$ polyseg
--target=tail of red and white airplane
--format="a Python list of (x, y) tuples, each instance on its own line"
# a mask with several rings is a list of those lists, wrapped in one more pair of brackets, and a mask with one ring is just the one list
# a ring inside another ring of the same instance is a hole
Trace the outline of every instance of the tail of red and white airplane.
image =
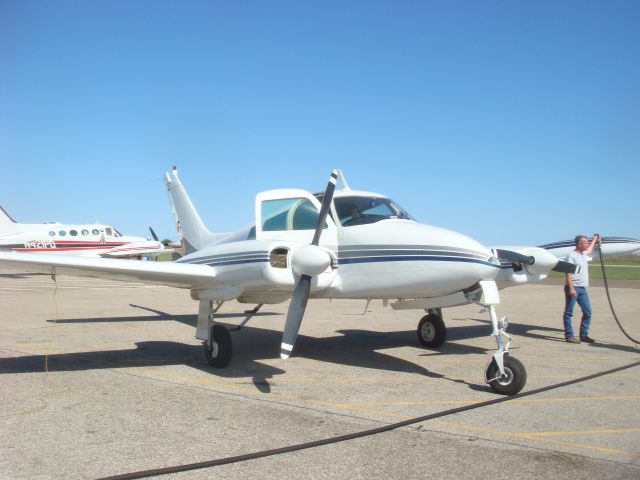
[(0, 206), (0, 225), (10, 224), (14, 224), (17, 223), (4, 209), (4, 208)]
[(180, 238), (184, 246), (185, 252), (187, 254), (203, 249), (222, 237), (211, 232), (207, 229), (185, 190), (177, 175), (177, 169), (174, 167), (170, 173), (165, 173), (165, 181), (168, 191), (176, 225)]

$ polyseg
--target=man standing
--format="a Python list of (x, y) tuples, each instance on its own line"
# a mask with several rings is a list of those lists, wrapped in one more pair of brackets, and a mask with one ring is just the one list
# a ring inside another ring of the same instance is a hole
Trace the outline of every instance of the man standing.
[[(577, 344), (581, 342), (592, 343), (596, 341), (589, 337), (588, 334), (591, 318), (591, 307), (587, 289), (589, 282), (588, 262), (591, 254), (596, 244), (600, 239), (599, 234), (594, 234), (590, 244), (588, 238), (582, 234), (575, 237), (575, 249), (567, 255), (566, 261), (579, 266), (580, 272), (573, 274), (567, 273), (564, 289), (565, 295), (565, 308), (563, 318), (565, 337), (566, 341), (572, 343)], [(574, 336), (572, 323), (573, 311), (577, 301), (583, 313), (580, 328), (580, 340)]]

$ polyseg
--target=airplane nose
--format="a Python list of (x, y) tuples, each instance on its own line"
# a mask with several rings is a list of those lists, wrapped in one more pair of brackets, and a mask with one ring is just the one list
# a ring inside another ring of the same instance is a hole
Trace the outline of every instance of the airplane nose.
[(493, 254), (491, 250), (469, 236), (454, 231), (426, 225), (422, 225), (424, 238), (428, 239), (430, 244), (440, 245), (445, 249), (450, 251), (452, 256), (470, 266), (470, 270), (474, 272), (478, 280), (494, 280), (500, 271), (500, 265), (499, 261)]

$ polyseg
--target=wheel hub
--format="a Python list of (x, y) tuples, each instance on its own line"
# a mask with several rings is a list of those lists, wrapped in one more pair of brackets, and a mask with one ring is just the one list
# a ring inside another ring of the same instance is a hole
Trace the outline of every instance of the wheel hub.
[(425, 322), (422, 327), (421, 330), (421, 334), (424, 339), (428, 342), (432, 341), (435, 337), (436, 333), (434, 326), (430, 323), (429, 322)]
[(217, 358), (219, 353), (219, 348), (218, 343), (214, 340), (213, 339), (209, 346), (209, 350), (212, 358)]
[(512, 370), (506, 367), (504, 368), (505, 374), (500, 376), (501, 377), (497, 379), (497, 383), (501, 385), (506, 386), (510, 384), (513, 380), (513, 375)]

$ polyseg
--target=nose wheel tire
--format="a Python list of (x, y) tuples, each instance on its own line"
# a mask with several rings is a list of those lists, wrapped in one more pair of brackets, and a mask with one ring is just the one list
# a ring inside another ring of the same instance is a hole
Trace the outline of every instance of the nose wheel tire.
[(435, 314), (431, 313), (422, 318), (419, 323), (417, 329), (417, 336), (420, 343), (427, 348), (438, 348), (444, 343), (446, 336), (446, 327), (441, 317)]
[(230, 362), (232, 354), (232, 343), (229, 331), (222, 325), (215, 324), (211, 329), (210, 339), (204, 343), (205, 356), (208, 363), (212, 366), (218, 368), (226, 367)]
[[(489, 383), (490, 387), (497, 393), (505, 395), (514, 395), (520, 392), (525, 386), (527, 378), (526, 370), (523, 364), (516, 358), (510, 356), (505, 359), (504, 366), (505, 375)], [(493, 378), (499, 375), (499, 370), (497, 365), (494, 360), (489, 366), (486, 373), (488, 379)]]

